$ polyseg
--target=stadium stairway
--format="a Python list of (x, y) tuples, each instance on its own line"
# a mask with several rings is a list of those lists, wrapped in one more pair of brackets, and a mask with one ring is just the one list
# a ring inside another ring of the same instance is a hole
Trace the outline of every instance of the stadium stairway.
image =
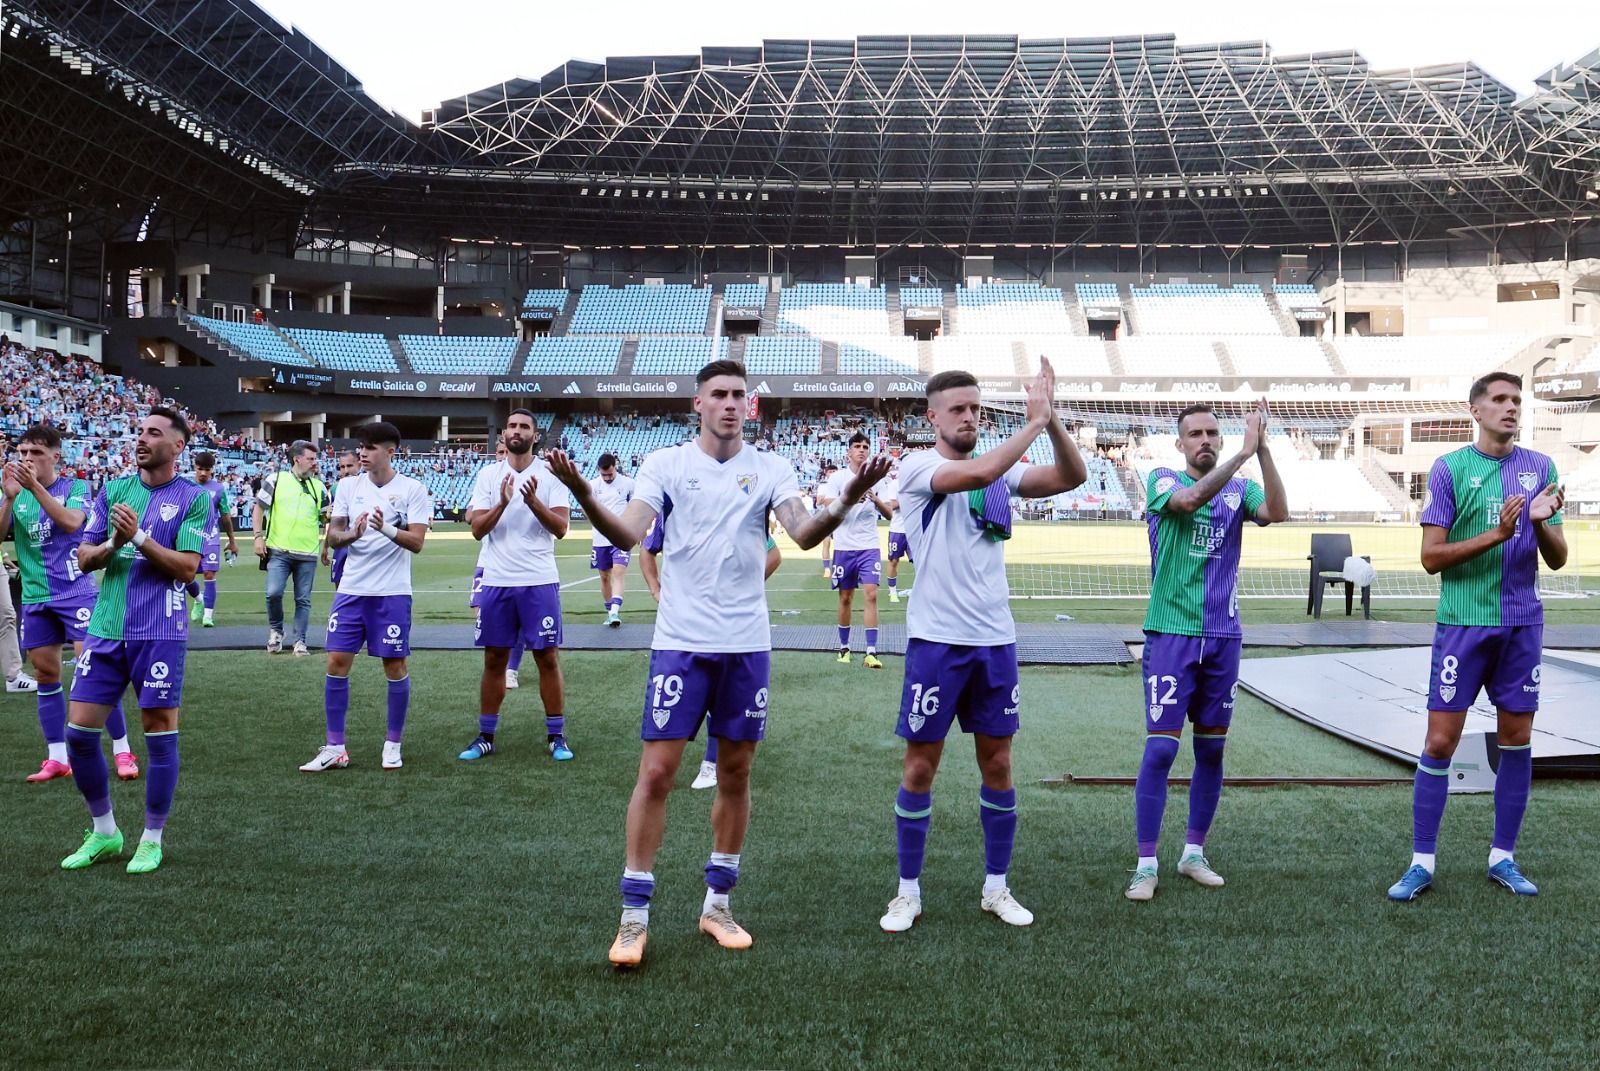
[(631, 376), (637, 356), (640, 343), (639, 337), (633, 336), (624, 340), (619, 351), (616, 367), (616, 373), (620, 376)]
[(414, 372), (415, 370), (411, 364), (407, 355), (397, 336), (393, 335), (385, 335), (386, 341), (398, 368), (403, 372)]
[(1123, 315), (1123, 334), (1137, 334), (1141, 333), (1137, 315), (1135, 311), (1129, 284), (1118, 283), (1117, 287)]
[(824, 376), (835, 376), (839, 374), (839, 356), (840, 348), (838, 342), (825, 340), (820, 342), (820, 360), (818, 374)]
[(1393, 509), (1404, 514), (1408, 513), (1416, 506), (1409, 496), (1402, 490), (1379, 465), (1369, 459), (1360, 462), (1358, 467), (1367, 481), (1388, 504)]
[(941, 327), (941, 335), (947, 335), (952, 333), (955, 320), (955, 311), (957, 307), (957, 298), (954, 290), (946, 290), (943, 295), (943, 315)]
[(931, 375), (933, 370), (933, 345), (931, 341), (919, 341), (917, 345), (918, 361), (919, 372), (925, 376)]
[(208, 358), (216, 365), (224, 366), (230, 363), (249, 359), (248, 356), (228, 345), (224, 340), (186, 319), (182, 319), (179, 335), (187, 346), (198, 354)]
[(1288, 337), (1299, 337), (1299, 323), (1283, 308), (1271, 287), (1262, 287), (1268, 310), (1283, 332)]
[(1119, 344), (1114, 338), (1104, 342), (1109, 367), (1113, 376), (1127, 376), (1126, 366), (1121, 353)]
[(711, 336), (716, 334), (720, 325), (724, 298), (724, 284), (715, 284), (712, 288), (712, 294), (709, 302), (705, 334)]
[(885, 306), (891, 335), (902, 337), (905, 333), (905, 326), (903, 309), (900, 298), (899, 284), (892, 284), (885, 287)]
[(556, 413), (548, 430), (544, 433), (545, 437), (541, 442), (545, 449), (559, 446), (566, 422), (565, 416), (560, 413)]
[(1065, 285), (1062, 289), (1064, 302), (1075, 333), (1087, 336), (1089, 332), (1088, 322), (1082, 307), (1076, 297), (1075, 287)]
[[(569, 291), (561, 312), (552, 324), (550, 334), (554, 336), (566, 336), (575, 313), (579, 296), (576, 291)], [(520, 367), (514, 364), (513, 368)]]
[(777, 322), (780, 296), (781, 292), (768, 289), (758, 331), (761, 336), (777, 335)]
[(1219, 365), (1224, 375), (1233, 376), (1237, 375), (1237, 369), (1225, 344), (1219, 340), (1215, 340), (1212, 344)]
[(1021, 340), (1013, 340), (1011, 346), (1015, 372), (1022, 377), (1026, 377), (1033, 373), (1029, 368), (1030, 358), (1027, 345)]
[(737, 336), (728, 338), (725, 358), (743, 363), (745, 362), (747, 346), (747, 336)]
[(1324, 336), (1318, 340), (1322, 350), (1335, 374), (1342, 377), (1349, 374), (1337, 350)]

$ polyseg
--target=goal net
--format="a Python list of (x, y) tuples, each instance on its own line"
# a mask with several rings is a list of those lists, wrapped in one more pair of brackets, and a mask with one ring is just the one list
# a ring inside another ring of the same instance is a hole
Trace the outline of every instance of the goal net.
[[(1354, 555), (1368, 557), (1376, 573), (1371, 595), (1381, 599), (1436, 599), (1440, 581), (1421, 569), (1418, 521), (1430, 467), (1439, 456), (1474, 441), (1475, 429), (1465, 406), (1445, 400), (1291, 400), (1273, 405), (1268, 443), (1290, 500), (1291, 522), (1262, 528), (1245, 525), (1239, 593), (1246, 598), (1306, 598), (1309, 586), (1311, 537), (1319, 532), (1348, 534)], [(1156, 467), (1184, 467), (1175, 444), (1175, 416), (1190, 400), (1096, 399), (1058, 401), (1058, 409), (1088, 463), (1089, 479), (1076, 490), (1048, 499), (1012, 501), (1016, 522), (1006, 555), (1014, 598), (1147, 598), (1150, 590), (1149, 540), (1144, 511), (1147, 476)], [(1569, 507), (1563, 520), (1571, 554), (1563, 572), (1540, 571), (1541, 591), (1548, 597), (1579, 597), (1592, 560), (1587, 552), (1600, 544), (1596, 520)], [(1560, 471), (1571, 467), (1572, 458), (1563, 458), (1556, 407), (1539, 404), (1526, 422), (1523, 444), (1555, 456)], [(990, 449), (1022, 425), (1022, 404), (1001, 402), (987, 407), (978, 451)], [(1235, 396), (1210, 398), (1223, 429), (1225, 457), (1238, 446), (1251, 400)], [(1028, 455), (1030, 463), (1047, 464), (1055, 460), (1050, 441), (1042, 435)], [(1259, 465), (1252, 459), (1240, 473), (1260, 482)]]

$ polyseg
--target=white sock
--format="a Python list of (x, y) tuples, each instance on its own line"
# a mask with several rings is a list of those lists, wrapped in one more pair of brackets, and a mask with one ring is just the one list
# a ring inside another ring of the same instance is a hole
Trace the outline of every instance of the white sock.
[(208, 608), (204, 610), (203, 617), (203, 621), (213, 621), (213, 609)]
[(1007, 887), (1006, 874), (986, 874), (983, 888), (983, 892), (986, 896), (990, 894), (999, 892)]
[(114, 756), (130, 752), (131, 748), (127, 736), (117, 738), (112, 741), (112, 750)]
[(1158, 859), (1154, 856), (1140, 856), (1137, 861), (1136, 868), (1158, 870)]
[(720, 908), (725, 910), (729, 909), (729, 893), (719, 893), (708, 887), (702, 908), (702, 915), (710, 913), (713, 909)]
[(1427, 870), (1430, 874), (1434, 873), (1436, 864), (1436, 853), (1413, 853), (1411, 866), (1421, 866)]
[(649, 908), (645, 907), (636, 908), (626, 907), (621, 912), (621, 923), (626, 924), (632, 922), (648, 926)]
[(1488, 859), (1488, 865), (1492, 868), (1501, 862), (1514, 859), (1513, 852), (1495, 848), (1491, 848)]
[(52, 760), (64, 765), (68, 764), (68, 752), (65, 742), (59, 743), (51, 743), (47, 745), (48, 751), (48, 757)]
[(146, 827), (141, 836), (141, 842), (151, 842), (160, 845), (162, 842), (163, 829), (153, 829)]
[(1203, 845), (1186, 842), (1180, 856), (1180, 860), (1191, 856), (1203, 856), (1204, 852)]
[(870, 655), (875, 655), (876, 651), (875, 645), (867, 645), (865, 654)]
[(92, 817), (93, 829), (96, 834), (107, 836), (116, 833), (117, 827), (113, 812), (109, 809), (102, 815)]
[(897, 896), (909, 896), (920, 900), (920, 880), (917, 878), (907, 879), (901, 878), (899, 881)]

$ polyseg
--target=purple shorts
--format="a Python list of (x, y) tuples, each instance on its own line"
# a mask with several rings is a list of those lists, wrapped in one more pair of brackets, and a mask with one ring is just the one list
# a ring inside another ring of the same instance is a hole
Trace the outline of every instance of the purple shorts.
[(77, 602), (62, 602), (46, 604), (26, 604), (22, 605), (20, 645), (24, 651), (40, 647), (59, 646), (66, 642), (81, 643), (87, 639), (87, 626), (92, 615), (93, 598)]
[(910, 545), (906, 533), (891, 530), (888, 534), (888, 560), (896, 561), (903, 557), (909, 561), (913, 561)]
[(90, 636), (86, 640), (83, 654), (77, 659), (71, 694), (71, 701), (107, 707), (117, 702), (130, 685), (137, 690), (139, 709), (172, 709), (180, 706), (187, 646), (183, 640), (119, 641)]
[(325, 649), (331, 652), (358, 653), (365, 644), (369, 656), (383, 658), (403, 658), (409, 655), (412, 597), (408, 595), (370, 596), (336, 593), (327, 623)]
[(1429, 686), (1429, 710), (1464, 712), (1474, 704), (1481, 689), (1486, 688), (1490, 701), (1498, 708), (1513, 713), (1533, 713), (1537, 711), (1541, 676), (1542, 624), (1514, 626), (1462, 626), (1438, 624), (1433, 642)]
[(1020, 689), (1015, 645), (989, 646), (954, 645), (913, 638), (907, 644), (902, 701), (895, 733), (909, 741), (928, 742), (943, 741), (957, 718), (963, 733), (1003, 737), (1014, 736), (1019, 727)]
[(881, 563), (876, 549), (856, 551), (841, 551), (836, 549), (833, 553), (830, 582), (832, 590), (849, 590), (868, 585), (877, 586), (880, 582)]
[(1199, 637), (1146, 631), (1142, 660), (1147, 732), (1181, 732), (1186, 719), (1203, 728), (1229, 728), (1234, 710), (1242, 645), (1242, 638)]
[(709, 735), (722, 739), (754, 742), (764, 738), (767, 721), (770, 673), (770, 651), (724, 654), (652, 650), (644, 705), (641, 738), (645, 740), (691, 739), (696, 735), (703, 719), (709, 718)]
[(480, 566), (474, 571), (469, 599), (469, 607), (476, 608), (481, 605), (481, 594), (483, 586), (483, 570)]
[(335, 550), (331, 559), (330, 576), (331, 582), (336, 590), (341, 581), (349, 549), (346, 545)]
[(606, 571), (614, 567), (626, 568), (631, 562), (630, 552), (612, 545), (591, 547), (590, 568), (601, 571)]
[(220, 568), (221, 558), (221, 541), (219, 539), (202, 541), (200, 572), (216, 572)]
[(533, 651), (561, 647), (563, 637), (559, 583), (517, 587), (483, 586), (479, 597), (478, 619), (475, 629), (475, 646), (512, 649), (521, 646)]

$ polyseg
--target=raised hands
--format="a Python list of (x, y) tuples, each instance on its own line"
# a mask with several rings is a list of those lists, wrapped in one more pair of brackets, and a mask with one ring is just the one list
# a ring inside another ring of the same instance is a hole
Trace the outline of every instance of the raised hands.
[(845, 491), (845, 496), (856, 502), (889, 473), (892, 463), (891, 458), (886, 454), (879, 454), (863, 463), (861, 470), (853, 476)]
[(1040, 357), (1040, 372), (1026, 387), (1026, 417), (1029, 422), (1045, 425), (1054, 419), (1054, 408), (1055, 374), (1048, 358)]
[(1553, 482), (1533, 499), (1530, 508), (1530, 519), (1536, 522), (1541, 522), (1549, 519), (1564, 506), (1564, 488)]
[(553, 449), (547, 453), (547, 463), (553, 474), (576, 496), (586, 496), (590, 488), (588, 482), (583, 476), (574, 462), (564, 451)]
[(1518, 494), (1512, 496), (1503, 503), (1497, 527), (1499, 532), (1504, 539), (1508, 540), (1514, 536), (1523, 506), (1526, 502), (1526, 496)]
[(1254, 455), (1265, 442), (1269, 423), (1269, 411), (1265, 397), (1259, 399), (1254, 408), (1247, 414), (1242, 449), (1246, 456)]

